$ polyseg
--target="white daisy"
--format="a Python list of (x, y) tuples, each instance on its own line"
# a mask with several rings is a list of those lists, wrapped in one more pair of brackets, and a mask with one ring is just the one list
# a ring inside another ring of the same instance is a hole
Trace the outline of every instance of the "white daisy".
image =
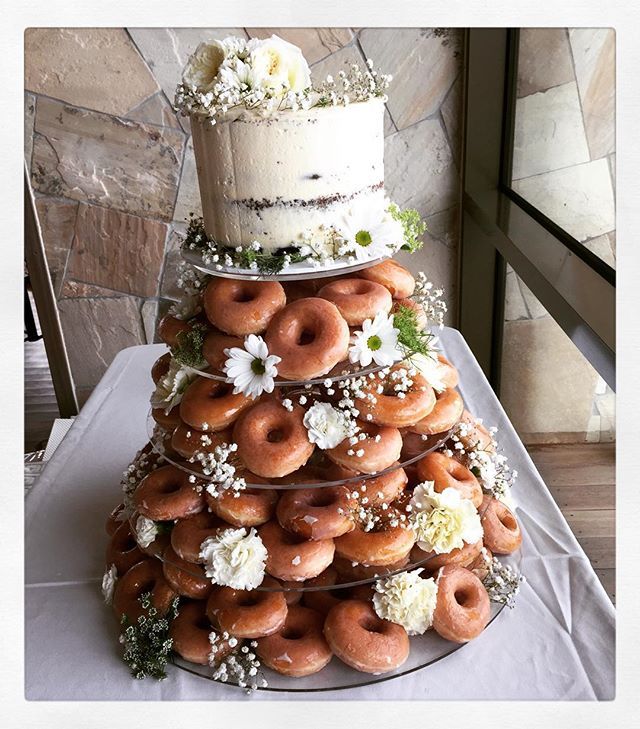
[(234, 394), (241, 393), (252, 398), (258, 397), (263, 391), (269, 393), (273, 392), (274, 386), (274, 379), (277, 374), (277, 364), (282, 360), (277, 355), (269, 355), (267, 346), (262, 337), (251, 334), (246, 337), (244, 343), (244, 348), (235, 347), (223, 350), (228, 358), (224, 365), (223, 370), (228, 377), (228, 381), (234, 384)]
[(380, 366), (389, 366), (403, 358), (403, 354), (398, 345), (398, 338), (399, 330), (393, 326), (393, 315), (390, 316), (383, 312), (379, 312), (373, 320), (369, 319), (365, 320), (362, 325), (362, 330), (354, 333), (352, 342), (349, 352), (349, 359), (351, 363), (358, 363), (364, 367), (368, 366), (373, 362)]
[(404, 241), (402, 224), (398, 221), (394, 220), (386, 210), (382, 210), (377, 206), (366, 206), (365, 208), (350, 212), (342, 217), (336, 228), (338, 235), (343, 240), (338, 252), (342, 255), (352, 255), (358, 260), (369, 260), (390, 254), (400, 248)]

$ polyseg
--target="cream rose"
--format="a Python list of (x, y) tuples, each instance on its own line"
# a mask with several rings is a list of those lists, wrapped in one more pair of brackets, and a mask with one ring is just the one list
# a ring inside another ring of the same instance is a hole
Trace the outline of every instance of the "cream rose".
[(405, 628), (409, 635), (423, 634), (431, 626), (436, 605), (438, 588), (434, 578), (424, 579), (419, 576), (423, 569), (418, 569), (411, 572), (404, 572), (385, 579), (381, 579), (376, 582), (373, 603), (376, 614), (381, 618), (398, 624)]
[(267, 554), (267, 550), (255, 529), (251, 528), (249, 532), (244, 528), (237, 529), (226, 529), (212, 537), (208, 537), (202, 544), (199, 556), (203, 560), (206, 574), (215, 584), (227, 586), (237, 589), (255, 589), (263, 582)]
[(274, 35), (265, 40), (251, 39), (247, 45), (250, 52), (248, 62), (254, 72), (254, 83), (267, 90), (275, 92), (284, 93), (288, 91), (299, 92), (309, 87), (311, 82), (309, 67), (300, 49), (296, 46), (285, 41)]
[(189, 370), (182, 366), (179, 362), (172, 358), (170, 364), (168, 372), (157, 381), (156, 388), (151, 397), (150, 401), (153, 408), (163, 408), (167, 413), (181, 401), (183, 393), (189, 384), (197, 377), (197, 373)]
[(417, 535), (417, 544), (424, 551), (439, 554), (448, 553), (455, 549), (463, 547), (465, 543), (475, 543), (484, 535), (479, 515), (471, 500), (461, 498), (460, 493), (451, 487), (446, 488), (440, 493), (435, 492), (432, 482), (426, 482), (415, 487), (410, 504), (412, 508), (410, 522)]
[(199, 44), (195, 51), (190, 57), (183, 71), (182, 78), (184, 84), (188, 86), (195, 87), (200, 91), (209, 91), (217, 79), (218, 72), (226, 54), (225, 47), (218, 41), (215, 40), (209, 43), (204, 42)]

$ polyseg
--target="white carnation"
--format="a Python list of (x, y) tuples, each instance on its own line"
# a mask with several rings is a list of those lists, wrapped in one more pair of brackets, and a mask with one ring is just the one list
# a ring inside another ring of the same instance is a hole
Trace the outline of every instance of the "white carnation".
[[(443, 392), (446, 388), (446, 384), (441, 380), (445, 373), (445, 369), (442, 364), (438, 359), (437, 352), (430, 350), (428, 354), (415, 353), (410, 356), (410, 363), (426, 380), (431, 387), (439, 393)], [(432, 347), (437, 344), (437, 339), (433, 338), (428, 346)]]
[(375, 584), (375, 592), (373, 598), (373, 604), (376, 614), (381, 618), (398, 624), (405, 628), (409, 635), (416, 635), (425, 633), (432, 625), (433, 614), (436, 606), (438, 586), (433, 578), (424, 579), (419, 576), (423, 569), (418, 569), (411, 572), (405, 572), (383, 579), (378, 580)]
[(171, 358), (168, 372), (157, 381), (156, 388), (151, 397), (151, 404), (153, 408), (163, 408), (167, 413), (181, 401), (183, 393), (187, 387), (197, 376), (197, 372), (184, 367), (176, 360)]
[(194, 87), (200, 91), (207, 91), (212, 88), (217, 79), (218, 72), (226, 54), (225, 47), (218, 41), (215, 40), (210, 43), (200, 43), (189, 59), (183, 71), (182, 79), (184, 84), (191, 87)]
[(450, 487), (446, 488), (440, 493), (435, 492), (432, 482), (425, 482), (415, 487), (410, 504), (412, 508), (410, 522), (417, 535), (417, 544), (424, 552), (447, 553), (463, 547), (465, 543), (474, 544), (483, 537), (483, 530), (478, 512), (471, 500), (462, 498), (459, 491)]
[(248, 534), (245, 528), (233, 529), (229, 528), (209, 537), (202, 543), (199, 556), (204, 562), (206, 575), (216, 584), (227, 586), (237, 589), (254, 589), (262, 583), (264, 577), (265, 565), (267, 557), (267, 550), (255, 529), (251, 528)]
[(307, 429), (308, 440), (317, 445), (321, 450), (333, 449), (353, 432), (352, 424), (346, 414), (336, 409), (328, 403), (316, 402), (305, 414), (303, 420), (304, 425)]
[(298, 92), (302, 91), (310, 86), (311, 82), (309, 67), (300, 49), (277, 36), (273, 36), (265, 40), (251, 39), (247, 45), (250, 52), (248, 63), (251, 67), (254, 77), (254, 83), (271, 92), (284, 93), (289, 91)]
[(136, 540), (141, 548), (148, 548), (155, 540), (158, 534), (158, 528), (156, 523), (152, 520), (140, 514), (136, 520), (134, 532), (135, 531)]
[(104, 573), (102, 581), (102, 592), (104, 600), (107, 605), (111, 604), (113, 600), (113, 595), (117, 578), (117, 569), (114, 563)]

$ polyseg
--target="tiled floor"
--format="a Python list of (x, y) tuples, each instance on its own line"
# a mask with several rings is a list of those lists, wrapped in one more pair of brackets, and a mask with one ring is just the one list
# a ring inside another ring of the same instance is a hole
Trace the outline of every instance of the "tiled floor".
[(599, 443), (595, 444), (539, 445), (529, 446), (528, 450), (540, 473), (590, 560), (598, 576), (614, 604), (616, 600), (615, 573), (615, 443)]

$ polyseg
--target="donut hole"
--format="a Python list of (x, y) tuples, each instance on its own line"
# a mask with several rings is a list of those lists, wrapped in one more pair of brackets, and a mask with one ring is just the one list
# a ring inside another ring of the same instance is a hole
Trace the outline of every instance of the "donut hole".
[(211, 631), (211, 625), (206, 615), (202, 615), (195, 620), (193, 624), (195, 628), (199, 630), (203, 630), (209, 632)]
[[(334, 495), (331, 493), (324, 492), (326, 493), (319, 492), (321, 493), (313, 493), (309, 500), (309, 505), (313, 507), (317, 507), (321, 508), (330, 506), (334, 504), (336, 500)], [(322, 491), (320, 488), (318, 491)]]
[(121, 551), (126, 552), (134, 550), (138, 546), (136, 541), (133, 535), (129, 534), (124, 542), (121, 546)]
[(454, 593), (454, 598), (458, 605), (462, 607), (469, 607), (471, 599), (471, 595), (466, 588), (458, 588)]
[(137, 594), (137, 598), (141, 597), (144, 593), (151, 593), (155, 587), (155, 580), (150, 578), (138, 585)]
[(255, 300), (255, 296), (252, 292), (243, 289), (239, 289), (233, 293), (232, 297), (232, 301), (236, 303), (247, 303)]
[(280, 443), (284, 438), (284, 433), (282, 429), (277, 428), (273, 428), (267, 432), (266, 438), (267, 442), (272, 443)]
[(304, 637), (305, 633), (301, 628), (295, 627), (285, 627), (281, 632), (281, 637), (287, 640), (298, 640)]
[(371, 616), (364, 616), (359, 623), (362, 628), (368, 632), (373, 633), (380, 634), (384, 633), (384, 627), (381, 620), (375, 618)]
[(517, 523), (513, 515), (509, 513), (505, 513), (505, 514), (498, 518), (503, 526), (510, 531), (517, 531)]
[(316, 333), (311, 330), (306, 328), (302, 328), (298, 335), (296, 342), (297, 346), (305, 346), (310, 344), (314, 342), (316, 338)]
[(177, 481), (171, 480), (163, 483), (158, 489), (158, 493), (165, 495), (168, 494), (177, 492), (181, 490), (181, 483)]
[(253, 594), (245, 594), (238, 597), (236, 602), (237, 606), (242, 607), (252, 607), (258, 604), (261, 600), (260, 596)]

